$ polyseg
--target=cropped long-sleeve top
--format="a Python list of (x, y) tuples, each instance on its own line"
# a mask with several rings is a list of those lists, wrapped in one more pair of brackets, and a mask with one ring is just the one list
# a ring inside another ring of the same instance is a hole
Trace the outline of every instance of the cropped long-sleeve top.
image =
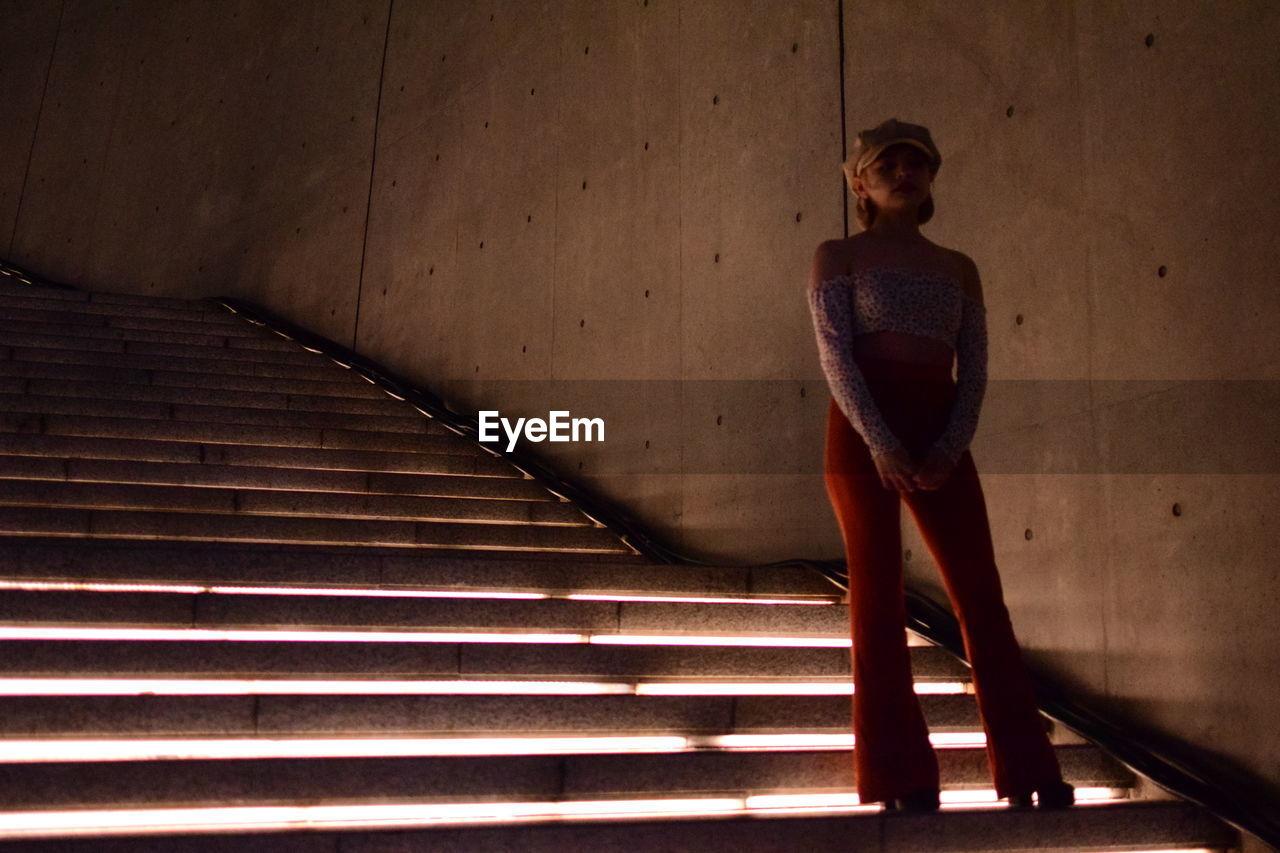
[(808, 295), (821, 363), (834, 400), (875, 455), (905, 449), (885, 422), (854, 359), (852, 343), (855, 336), (882, 330), (905, 332), (941, 340), (954, 348), (957, 360), (956, 394), (947, 425), (935, 445), (955, 462), (969, 446), (975, 432), (987, 381), (987, 339), (984, 304), (968, 295), (960, 281), (945, 274), (882, 266), (834, 277), (809, 288)]

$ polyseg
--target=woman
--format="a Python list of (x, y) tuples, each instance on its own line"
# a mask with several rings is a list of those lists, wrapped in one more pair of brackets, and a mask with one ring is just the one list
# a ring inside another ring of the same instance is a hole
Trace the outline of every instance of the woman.
[[(987, 742), (987, 754), (998, 798), (1008, 798), (1011, 807), (1030, 807), (1034, 792), (1042, 809), (1072, 806), (1075, 789), (1062, 779), (1003, 600), (983, 494), (969, 449), (986, 385), (985, 311), (978, 271), (968, 256), (932, 243), (919, 232), (934, 210), (931, 188), (942, 159), (926, 128), (892, 119), (858, 135), (853, 154), (843, 167), (851, 190), (858, 196), (857, 217), (864, 231), (850, 238), (823, 242), (815, 254), (808, 294), (821, 360), (831, 390), (825, 449), (825, 483), (846, 547), (853, 646), (855, 764), (860, 801), (883, 803), (886, 810), (936, 810), (939, 805), (940, 772), (913, 684), (906, 638), (899, 521), (900, 501), (905, 501), (938, 565), (962, 631)], [(957, 361), (957, 379), (951, 377), (953, 356)]]

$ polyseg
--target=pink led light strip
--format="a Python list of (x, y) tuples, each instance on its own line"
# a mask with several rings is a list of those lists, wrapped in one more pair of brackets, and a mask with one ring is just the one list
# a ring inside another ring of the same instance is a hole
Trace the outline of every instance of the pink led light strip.
[(662, 595), (635, 593), (588, 593), (561, 591), (551, 592), (364, 587), (327, 587), (87, 581), (57, 581), (0, 579), (0, 589), (35, 591), (146, 592), (155, 593), (194, 594), (313, 596), (446, 599), (542, 600), (549, 599), (658, 603), (732, 604), (822, 606), (835, 604), (835, 599), (813, 598), (770, 598), (747, 596)]
[(195, 641), (294, 642), (489, 643), (641, 645), (821, 647), (846, 648), (851, 646), (851, 639), (838, 637), (645, 634), (531, 633), (514, 632), (346, 630), (338, 629), (184, 628), (85, 626), (0, 625), (0, 640)]
[[(751, 796), (668, 799), (537, 802), (350, 804), (111, 810), (0, 812), (0, 839), (28, 838), (315, 829), (350, 829), (360, 827), (414, 827), (575, 820), (602, 820), (644, 817), (662, 818), (695, 817), (735, 814), (876, 813), (881, 807), (861, 804), (854, 793), (834, 794), (775, 794)], [(1004, 802), (995, 800), (994, 790), (942, 791), (942, 809), (1005, 808)], [(1110, 788), (1076, 788), (1077, 803), (1081, 805), (1097, 805), (1122, 799)]]

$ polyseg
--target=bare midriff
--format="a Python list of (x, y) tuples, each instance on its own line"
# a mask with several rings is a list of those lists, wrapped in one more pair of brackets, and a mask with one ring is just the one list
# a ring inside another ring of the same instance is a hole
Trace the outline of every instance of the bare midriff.
[(949, 345), (941, 341), (926, 337), (909, 333), (889, 331), (878, 331), (859, 335), (853, 339), (853, 349), (855, 357), (859, 356), (941, 366), (949, 369), (953, 363), (954, 351)]

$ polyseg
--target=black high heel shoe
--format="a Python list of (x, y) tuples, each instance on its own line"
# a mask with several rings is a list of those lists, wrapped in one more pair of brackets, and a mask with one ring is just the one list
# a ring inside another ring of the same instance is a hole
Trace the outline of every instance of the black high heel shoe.
[(924, 789), (915, 791), (895, 799), (883, 802), (884, 812), (930, 812), (937, 811), (940, 806), (940, 795), (937, 789)]
[[(1063, 809), (1071, 807), (1074, 803), (1074, 786), (1063, 781), (1059, 781), (1042, 786), (1035, 791), (1039, 796), (1038, 805), (1039, 809)], [(1032, 792), (1010, 794), (1008, 798), (1009, 807), (1016, 809), (1032, 809)]]

